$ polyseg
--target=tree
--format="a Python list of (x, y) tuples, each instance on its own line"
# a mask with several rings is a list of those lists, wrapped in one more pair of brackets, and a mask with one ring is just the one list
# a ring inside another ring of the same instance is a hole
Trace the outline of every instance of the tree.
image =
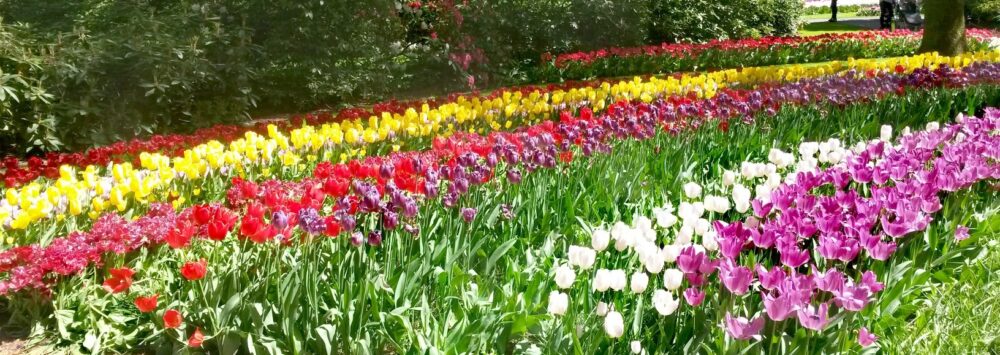
[(966, 47), (965, 30), (965, 19), (964, 14), (965, 0), (925, 0), (923, 4), (925, 16), (925, 28), (919, 52), (937, 52), (943, 55), (955, 55), (963, 53)]

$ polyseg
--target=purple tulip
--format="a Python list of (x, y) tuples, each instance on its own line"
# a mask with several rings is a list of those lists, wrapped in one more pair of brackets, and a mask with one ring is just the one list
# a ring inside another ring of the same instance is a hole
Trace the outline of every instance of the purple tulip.
[(364, 239), (363, 234), (359, 231), (354, 231), (351, 235), (349, 239), (349, 241), (352, 245), (356, 247), (360, 246), (364, 243)]
[(764, 319), (760, 317), (750, 320), (744, 317), (740, 317), (734, 318), (728, 311), (725, 316), (726, 331), (733, 338), (741, 340), (747, 340), (759, 335), (764, 325)]
[(794, 314), (798, 308), (794, 298), (789, 295), (783, 295), (776, 297), (770, 295), (766, 293), (761, 294), (766, 313), (771, 320), (776, 321), (782, 321)]
[(827, 303), (823, 303), (816, 307), (811, 305), (804, 307), (798, 309), (797, 314), (800, 325), (808, 329), (816, 331), (821, 331), (827, 324), (829, 307)]
[(858, 343), (863, 347), (867, 347), (874, 343), (878, 338), (874, 334), (870, 333), (866, 327), (861, 327), (859, 330), (858, 339)]
[(474, 219), (477, 213), (476, 209), (472, 208), (462, 208), (460, 213), (463, 220), (467, 223), (471, 223)]
[(960, 242), (969, 238), (970, 237), (969, 228), (963, 225), (958, 225), (955, 230), (954, 235), (954, 237), (956, 242)]
[[(315, 209), (311, 208), (300, 209), (298, 213), (298, 219), (300, 228), (308, 233), (312, 235), (320, 234), (327, 228), (324, 220)], [(287, 224), (287, 216), (285, 222)]]
[(380, 231), (376, 230), (375, 230), (368, 233), (367, 242), (370, 245), (376, 247), (380, 246), (382, 243), (382, 235)]
[(683, 295), (687, 303), (691, 306), (695, 307), (700, 305), (703, 301), (706, 295), (704, 291), (694, 287), (689, 287), (684, 291)]
[(692, 273), (697, 272), (703, 263), (707, 262), (707, 258), (705, 254), (696, 250), (693, 246), (689, 246), (682, 249), (676, 260), (679, 269), (686, 273)]
[(722, 282), (727, 289), (734, 294), (738, 295), (742, 295), (747, 293), (750, 283), (753, 278), (753, 272), (747, 267), (734, 265), (731, 261), (727, 260), (719, 269), (720, 274), (719, 275)]
[(770, 272), (763, 265), (757, 264), (756, 270), (761, 286), (762, 287), (767, 290), (773, 290), (779, 286), (780, 284), (787, 276), (786, 272), (779, 266), (774, 266)]

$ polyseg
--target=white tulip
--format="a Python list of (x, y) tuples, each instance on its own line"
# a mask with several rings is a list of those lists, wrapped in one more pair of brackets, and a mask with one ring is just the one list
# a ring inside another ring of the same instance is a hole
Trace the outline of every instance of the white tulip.
[(617, 338), (621, 337), (624, 333), (624, 321), (623, 317), (619, 312), (615, 311), (610, 311), (606, 316), (604, 322), (604, 329), (607, 335), (612, 338)]
[(771, 187), (766, 184), (762, 184), (755, 187), (755, 194), (759, 200), (765, 203), (771, 202), (770, 201), (771, 194), (773, 190)]
[(723, 173), (722, 180), (722, 184), (725, 186), (730, 186), (734, 184), (736, 180), (737, 174), (734, 172), (729, 170), (725, 170)]
[(705, 234), (711, 227), (710, 223), (707, 219), (701, 218), (696, 221), (694, 229), (695, 234), (700, 235), (700, 236)]
[(607, 303), (603, 302), (599, 302), (596, 308), (596, 314), (599, 316), (604, 316), (608, 313), (609, 309), (609, 307)]
[(768, 156), (768, 161), (769, 161), (774, 164), (777, 165), (781, 162), (784, 152), (779, 149), (775, 148), (771, 148), (769, 151)]
[(609, 282), (610, 288), (616, 291), (623, 291), (628, 281), (628, 278), (624, 270), (617, 269), (609, 271)]
[(664, 258), (664, 261), (668, 263), (674, 263), (679, 255), (683, 247), (682, 245), (672, 244), (671, 245), (667, 245), (662, 248), (661, 254)]
[(664, 270), (663, 276), (664, 288), (671, 291), (679, 289), (682, 284), (684, 273), (677, 269), (672, 268)]
[(768, 174), (767, 181), (766, 179), (765, 184), (769, 186), (772, 190), (777, 187), (780, 186), (781, 182), (781, 175), (775, 172), (776, 173), (772, 173)]
[(909, 136), (911, 133), (911, 128), (908, 126), (905, 126), (901, 132), (901, 135), (904, 136)]
[(705, 210), (718, 213), (724, 213), (729, 210), (730, 206), (728, 199), (724, 197), (712, 195), (705, 196), (704, 202)]
[(598, 269), (595, 273), (592, 286), (594, 291), (604, 292), (608, 290), (610, 286), (610, 271), (606, 269)]
[(633, 293), (641, 293), (645, 291), (648, 285), (649, 281), (649, 276), (640, 271), (632, 274), (630, 282), (630, 288)]
[(702, 187), (698, 184), (694, 182), (689, 182), (683, 185), (683, 189), (685, 196), (692, 199), (696, 198), (700, 196), (702, 192)]
[(663, 254), (659, 248), (655, 248), (655, 251), (645, 256), (642, 260), (642, 262), (648, 272), (655, 274), (659, 273), (663, 268), (665, 260)]
[(698, 218), (704, 215), (705, 210), (704, 205), (702, 202), (699, 201), (697, 202), (692, 203), (693, 213), (694, 218)]
[(597, 229), (592, 232), (591, 238), (591, 247), (595, 250), (599, 252), (604, 250), (608, 247), (610, 240), (610, 233), (603, 229)]
[(661, 209), (654, 209), (653, 214), (657, 224), (661, 228), (669, 228), (677, 223), (678, 219), (676, 216), (665, 210)]
[(733, 188), (732, 196), (734, 203), (734, 207), (736, 211), (742, 213), (746, 212), (749, 208), (751, 204), (751, 197), (752, 199), (751, 191), (741, 184), (736, 184)]
[(556, 268), (555, 275), (555, 281), (557, 285), (560, 289), (565, 289), (570, 288), (575, 281), (576, 275), (573, 269), (565, 265), (563, 265)]
[(627, 234), (628, 234), (630, 229), (628, 225), (620, 221), (614, 224), (610, 232), (610, 236), (613, 240), (617, 240), (623, 238)]
[(694, 232), (694, 228), (691, 224), (686, 224), (681, 227), (680, 231), (677, 233), (677, 237), (674, 244), (685, 245), (691, 243), (693, 239)]
[(892, 136), (892, 127), (889, 125), (882, 125), (880, 131), (880, 140), (884, 141), (888, 141), (891, 140)]
[(568, 256), (570, 264), (578, 267), (584, 270), (590, 269), (596, 263), (596, 251), (587, 247), (571, 246), (569, 248)]
[(764, 176), (776, 173), (778, 169), (777, 165), (771, 163), (767, 163), (766, 165), (765, 163), (761, 176)]
[(567, 294), (556, 291), (552, 291), (549, 296), (548, 305), (548, 313), (555, 315), (564, 315), (568, 309), (569, 303), (569, 299)]
[(658, 289), (653, 293), (652, 302), (654, 307), (661, 316), (668, 316), (675, 312), (679, 305), (679, 301), (673, 298), (673, 294), (662, 289)]
[(936, 131), (940, 129), (940, 124), (937, 122), (932, 121), (927, 123), (926, 128), (927, 131)]
[(631, 342), (630, 343), (630, 349), (633, 354), (638, 354), (642, 353), (643, 349), (640, 342), (638, 341), (633, 341)]
[(702, 245), (706, 250), (710, 251), (714, 251), (718, 250), (719, 246), (717, 238), (718, 234), (714, 229), (709, 229), (703, 236)]
[(799, 146), (799, 153), (802, 158), (812, 158), (817, 152), (819, 148), (818, 143), (814, 142), (802, 142)]

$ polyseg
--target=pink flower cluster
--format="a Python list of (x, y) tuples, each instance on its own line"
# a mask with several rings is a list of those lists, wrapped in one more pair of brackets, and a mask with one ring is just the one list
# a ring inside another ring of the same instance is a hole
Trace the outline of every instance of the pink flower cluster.
[[(762, 251), (775, 250), (778, 255), (771, 270), (761, 263), (755, 266), (765, 313), (770, 320), (779, 321), (796, 316), (803, 327), (821, 331), (828, 322), (830, 310), (836, 307), (849, 312), (861, 311), (883, 287), (872, 271), (863, 271), (862, 250), (872, 260), (885, 261), (892, 255), (900, 238), (927, 229), (934, 213), (941, 209), (940, 194), (965, 189), (978, 182), (1000, 179), (1000, 137), (994, 133), (1000, 128), (1000, 111), (991, 109), (981, 118), (959, 118), (960, 122), (938, 130), (929, 130), (902, 137), (896, 147), (882, 141), (870, 144), (864, 151), (847, 157), (846, 163), (820, 171), (798, 173), (794, 183), (782, 185), (772, 193), (770, 202), (754, 201), (754, 214), (745, 221), (726, 225), (716, 224), (722, 260), (710, 261), (702, 255), (704, 263), (719, 263), (719, 277), (723, 286), (734, 295), (746, 294), (754, 276), (748, 267), (735, 265), (740, 256), (752, 252), (763, 255)], [(727, 313), (727, 331), (735, 338), (744, 339), (760, 330), (763, 322), (733, 319)], [(849, 275), (852, 269), (861, 275), (855, 280)], [(689, 247), (686, 254), (700, 254)], [(685, 265), (681, 269), (688, 272), (693, 265)], [(819, 265), (827, 265), (827, 270), (819, 270)], [(695, 273), (689, 272), (690, 277), (700, 277)], [(799, 273), (805, 267), (810, 273)], [(712, 272), (701, 267), (700, 272)]]

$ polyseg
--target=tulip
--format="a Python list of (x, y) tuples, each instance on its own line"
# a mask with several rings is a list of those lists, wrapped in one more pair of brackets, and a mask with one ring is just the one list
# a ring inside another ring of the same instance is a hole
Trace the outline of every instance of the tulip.
[(547, 310), (551, 314), (559, 316), (564, 315), (568, 309), (569, 303), (569, 299), (567, 294), (556, 291), (552, 291), (549, 295), (548, 306)]
[(642, 272), (637, 272), (632, 274), (630, 284), (630, 288), (633, 293), (643, 293), (646, 289), (648, 285), (649, 281), (649, 276)]
[(172, 309), (170, 309), (164, 312), (163, 319), (164, 327), (170, 329), (177, 328), (181, 325), (183, 321), (183, 317), (179, 311)]
[(562, 289), (567, 289), (571, 287), (574, 282), (576, 278), (576, 274), (573, 269), (567, 266), (563, 265), (556, 268), (555, 273), (555, 281), (558, 287)]
[(604, 324), (604, 329), (608, 336), (612, 338), (617, 338), (621, 337), (624, 333), (624, 320), (622, 315), (619, 312), (611, 310), (605, 317)]
[(759, 317), (752, 320), (742, 317), (734, 318), (728, 311), (725, 316), (725, 322), (727, 334), (736, 339), (743, 340), (747, 340), (758, 336), (764, 325), (764, 319)]
[(134, 303), (138, 310), (143, 313), (149, 313), (153, 311), (157, 308), (157, 304), (158, 294), (154, 294), (154, 295), (142, 297), (136, 297)]
[(207, 261), (203, 258), (196, 262), (188, 262), (184, 264), (180, 270), (181, 273), (184, 278), (190, 281), (200, 280), (206, 275), (207, 271)]

